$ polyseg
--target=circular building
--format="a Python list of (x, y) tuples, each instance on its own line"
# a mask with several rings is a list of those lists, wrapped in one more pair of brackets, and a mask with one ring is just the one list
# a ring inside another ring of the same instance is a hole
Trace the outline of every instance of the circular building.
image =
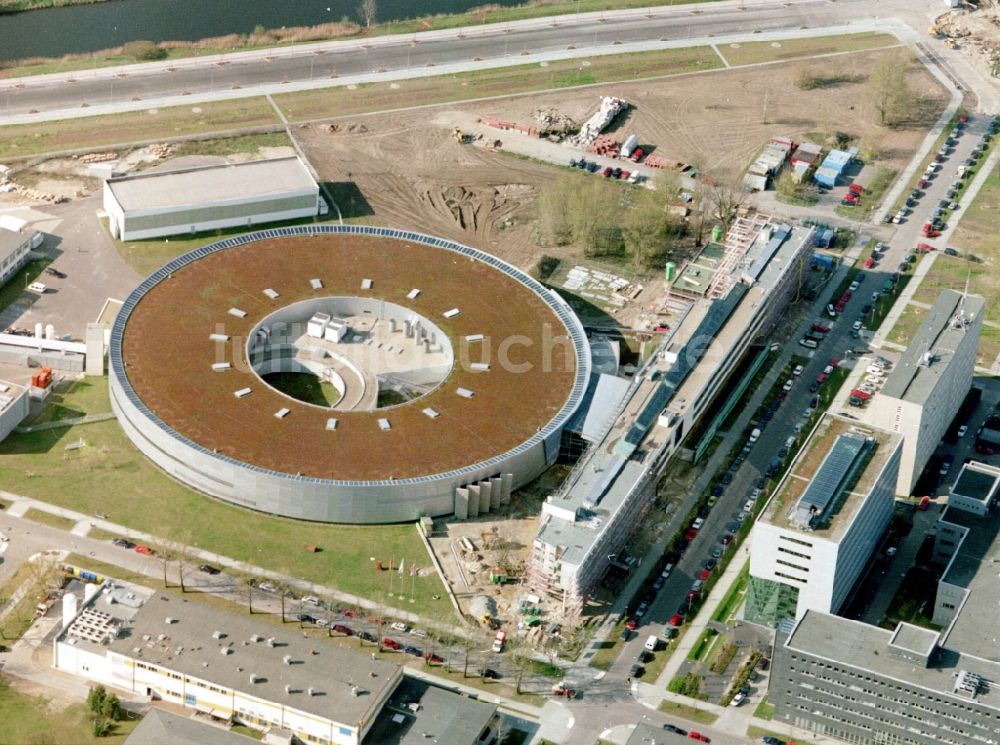
[(569, 307), (556, 295), (519, 270), (484, 252), (429, 236), (391, 229), (353, 226), (308, 226), (262, 231), (214, 243), (173, 260), (143, 282), (127, 299), (112, 329), (109, 355), (111, 404), (128, 438), (163, 470), (196, 490), (249, 508), (299, 519), (344, 523), (388, 523), (442, 515), (473, 516), (507, 502), (510, 492), (539, 475), (557, 456), (562, 427), (580, 404), (591, 370), (585, 332)]

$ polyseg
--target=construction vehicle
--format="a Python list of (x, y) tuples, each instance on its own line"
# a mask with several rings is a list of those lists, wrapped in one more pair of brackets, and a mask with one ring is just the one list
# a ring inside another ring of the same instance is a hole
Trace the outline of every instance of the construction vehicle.
[(500, 628), (497, 632), (493, 642), (492, 649), (494, 653), (500, 653), (504, 651), (504, 647), (507, 635), (506, 631)]

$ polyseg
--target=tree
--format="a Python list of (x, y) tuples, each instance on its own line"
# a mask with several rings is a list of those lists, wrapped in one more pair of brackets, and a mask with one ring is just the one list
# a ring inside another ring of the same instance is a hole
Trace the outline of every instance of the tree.
[(86, 701), (88, 708), (95, 713), (100, 714), (108, 697), (107, 691), (103, 685), (99, 685), (89, 689)]
[(571, 174), (565, 174), (544, 184), (540, 190), (537, 204), (538, 226), (541, 241), (548, 245), (565, 245), (573, 242), (573, 226), (569, 214), (569, 202), (572, 192), (580, 183), (578, 178)]
[(117, 696), (113, 693), (106, 696), (102, 702), (100, 712), (102, 716), (112, 721), (119, 721), (122, 717), (122, 710), (120, 702)]
[(667, 211), (669, 206), (662, 191), (636, 190), (632, 206), (625, 212), (622, 230), (626, 249), (636, 270), (643, 271), (651, 268), (662, 262), (680, 227), (679, 219)]
[(147, 61), (158, 60), (166, 58), (167, 52), (152, 41), (144, 40), (136, 40), (125, 43), (122, 48), (122, 53), (127, 56), (131, 56), (138, 61)]
[(521, 637), (514, 637), (507, 640), (508, 653), (511, 663), (514, 667), (515, 671), (515, 691), (518, 695), (522, 692), (521, 688), (524, 674), (530, 665), (532, 658), (529, 649)]
[(378, 11), (377, 0), (362, 0), (358, 8), (358, 14), (366, 28), (370, 28), (376, 21)]
[(256, 584), (256, 578), (250, 577), (245, 579), (245, 585), (247, 590), (249, 613), (252, 615), (254, 612), (252, 604), (253, 595), (253, 591)]
[(878, 116), (878, 121), (881, 126), (895, 126), (905, 118), (914, 99), (914, 95), (907, 85), (906, 78), (906, 60), (899, 52), (881, 56), (873, 66), (868, 79), (868, 96)]
[(738, 176), (703, 176), (699, 181), (699, 190), (704, 202), (710, 206), (714, 215), (720, 222), (724, 233), (728, 231), (736, 212), (744, 203), (748, 194), (746, 187), (742, 183), (742, 179)]

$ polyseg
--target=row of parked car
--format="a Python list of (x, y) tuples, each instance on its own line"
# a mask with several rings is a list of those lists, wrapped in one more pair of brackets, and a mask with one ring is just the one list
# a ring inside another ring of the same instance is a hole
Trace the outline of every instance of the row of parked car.
[(572, 168), (576, 168), (587, 171), (591, 173), (596, 173), (600, 171), (605, 178), (612, 178), (625, 181), (635, 184), (641, 183), (645, 180), (645, 176), (637, 172), (631, 172), (628, 170), (617, 167), (608, 166), (602, 169), (598, 163), (592, 161), (588, 161), (584, 158), (576, 159), (574, 158), (569, 161), (568, 165)]

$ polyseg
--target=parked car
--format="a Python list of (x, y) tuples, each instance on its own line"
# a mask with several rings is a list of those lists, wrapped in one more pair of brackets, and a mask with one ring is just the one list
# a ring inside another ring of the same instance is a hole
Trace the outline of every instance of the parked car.
[(67, 274), (59, 270), (52, 267), (48, 267), (44, 270), (46, 274), (62, 279), (66, 278)]
[(146, 555), (152, 555), (154, 552), (154, 550), (148, 546), (140, 544), (134, 545), (134, 550), (138, 553)]
[(640, 678), (644, 674), (645, 670), (643, 666), (637, 663), (631, 666), (628, 673), (629, 677), (636, 678)]
[(132, 549), (135, 548), (135, 543), (123, 538), (113, 538), (111, 542), (115, 545), (121, 547), (128, 549)]
[(710, 743), (710, 738), (703, 734), (696, 731), (689, 731), (688, 738), (706, 743)]
[(500, 673), (493, 669), (489, 668), (484, 668), (481, 674), (484, 679), (498, 680), (501, 679)]
[(203, 564), (198, 567), (199, 571), (211, 575), (217, 575), (221, 573), (221, 570), (216, 567), (207, 564)]

